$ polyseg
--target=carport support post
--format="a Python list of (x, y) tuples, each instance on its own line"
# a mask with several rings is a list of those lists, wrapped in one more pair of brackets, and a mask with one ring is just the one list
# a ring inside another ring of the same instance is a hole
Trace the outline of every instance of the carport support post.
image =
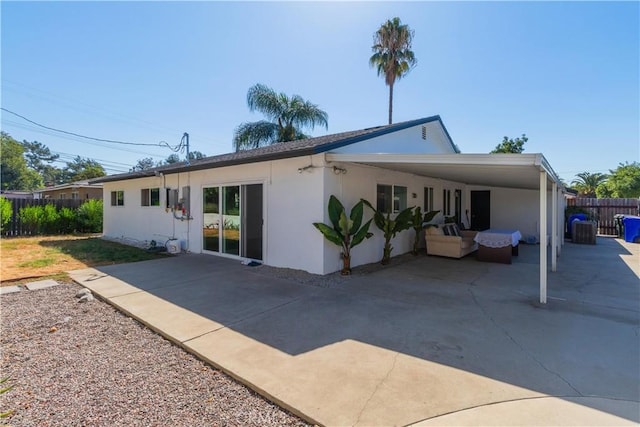
[(540, 210), (539, 214), (540, 232), (540, 259), (539, 263), (540, 273), (540, 303), (546, 304), (547, 300), (547, 178), (546, 173), (543, 169), (540, 173), (540, 187), (539, 191), (540, 197)]
[(552, 245), (552, 252), (551, 256), (552, 260), (552, 272), (556, 272), (557, 266), (557, 258), (558, 236), (558, 204), (557, 193), (558, 187), (556, 182), (554, 181), (552, 185)]

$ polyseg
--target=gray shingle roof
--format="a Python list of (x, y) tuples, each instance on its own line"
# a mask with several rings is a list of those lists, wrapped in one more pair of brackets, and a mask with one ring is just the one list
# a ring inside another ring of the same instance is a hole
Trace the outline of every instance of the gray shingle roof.
[(379, 136), (434, 121), (442, 121), (438, 115), (410, 121), (358, 130), (287, 142), (277, 143), (264, 147), (208, 157), (197, 160), (191, 160), (189, 164), (181, 162), (140, 171), (111, 175), (91, 180), (91, 183), (118, 181), (152, 176), (160, 172), (166, 174), (215, 168), (250, 163), (297, 157), (322, 153)]

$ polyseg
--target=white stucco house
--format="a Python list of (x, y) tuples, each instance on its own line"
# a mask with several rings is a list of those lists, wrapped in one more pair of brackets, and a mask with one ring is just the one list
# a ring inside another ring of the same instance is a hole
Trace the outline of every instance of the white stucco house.
[[(363, 197), (375, 205), (397, 211), (409, 206), (420, 206), (424, 211), (439, 210), (445, 215), (456, 215), (467, 228), (482, 230), (492, 227), (519, 229), (523, 235), (539, 236), (542, 263), (540, 267), (541, 301), (546, 300), (547, 242), (552, 241), (552, 271), (562, 243), (563, 213), (564, 199), (558, 188), (560, 180), (542, 154), (462, 154), (453, 142), (439, 115), (406, 122), (277, 144), (256, 149), (221, 155), (129, 173), (108, 176), (92, 181), (102, 183), (104, 190), (104, 236), (143, 241), (177, 239), (185, 251), (254, 260), (273, 266), (299, 269), (318, 274), (327, 274), (341, 269), (340, 249), (325, 239), (313, 226), (313, 222), (328, 222), (327, 201), (332, 193), (349, 209)], [(352, 250), (352, 266), (379, 261), (382, 255), (383, 239), (381, 232), (372, 225), (374, 236)], [(393, 242), (395, 256), (411, 250), (413, 230), (398, 235)]]

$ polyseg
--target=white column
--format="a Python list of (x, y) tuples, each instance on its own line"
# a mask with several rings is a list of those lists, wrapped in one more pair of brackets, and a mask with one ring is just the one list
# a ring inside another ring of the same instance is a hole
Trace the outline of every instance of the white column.
[(558, 191), (557, 197), (558, 205), (558, 212), (557, 216), (558, 226), (558, 247), (557, 249), (558, 253), (558, 257), (560, 256), (562, 248), (564, 244), (564, 219), (565, 205), (564, 196), (562, 192)]
[(552, 216), (551, 214), (552, 222), (552, 234), (551, 232), (552, 240), (551, 244), (552, 252), (551, 256), (552, 262), (552, 272), (555, 272), (557, 268), (557, 257), (558, 235), (558, 206), (557, 189), (558, 191), (557, 183), (554, 181), (552, 185)]
[(547, 177), (545, 171), (540, 171), (540, 190), (539, 188), (540, 201), (539, 221), (540, 225), (540, 258), (539, 262), (540, 276), (540, 303), (546, 304), (547, 300), (547, 220)]

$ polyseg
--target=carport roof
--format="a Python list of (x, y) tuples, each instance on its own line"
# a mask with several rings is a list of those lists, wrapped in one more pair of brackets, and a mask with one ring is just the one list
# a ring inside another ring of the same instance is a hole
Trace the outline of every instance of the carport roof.
[(538, 190), (540, 186), (540, 171), (546, 171), (549, 182), (561, 183), (559, 178), (542, 154), (410, 154), (338, 154), (326, 153), (326, 161), (358, 163), (418, 175), (459, 182), (464, 184), (523, 189), (531, 189)]

